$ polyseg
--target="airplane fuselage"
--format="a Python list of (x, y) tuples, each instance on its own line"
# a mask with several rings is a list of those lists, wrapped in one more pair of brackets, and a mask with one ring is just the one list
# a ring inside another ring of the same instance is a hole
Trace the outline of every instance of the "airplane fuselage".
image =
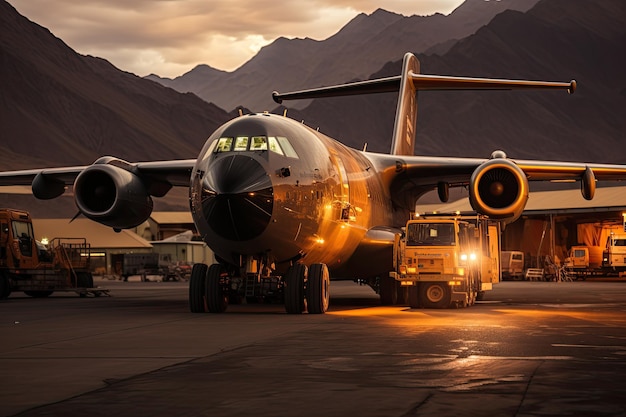
[[(201, 152), (192, 175), (190, 198), (192, 215), (202, 237), (220, 259), (237, 266), (245, 256), (266, 257), (279, 270), (286, 268), (293, 261), (301, 260), (304, 264), (325, 263), (332, 272), (342, 271), (345, 263), (365, 239), (368, 230), (375, 226), (392, 226), (393, 212), (390, 197), (372, 163), (364, 153), (347, 147), (304, 125), (286, 117), (264, 113), (242, 116), (225, 124), (210, 137)], [(381, 274), (388, 267), (381, 265)], [(370, 273), (379, 273), (370, 268)]]

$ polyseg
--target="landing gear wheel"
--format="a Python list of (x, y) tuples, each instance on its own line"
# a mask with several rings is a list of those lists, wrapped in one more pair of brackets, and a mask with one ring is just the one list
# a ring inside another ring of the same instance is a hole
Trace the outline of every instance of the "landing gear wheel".
[(413, 285), (408, 288), (408, 302), (410, 306), (412, 309), (416, 309), (421, 307), (419, 295), (419, 285)]
[(289, 268), (286, 274), (284, 283), (285, 285), (284, 291), (285, 305), (286, 312), (290, 314), (300, 314), (306, 310), (306, 304), (304, 287), (307, 277), (307, 267), (302, 264), (296, 263)]
[(330, 281), (329, 272), (326, 264), (312, 264), (308, 271), (308, 278), (306, 295), (308, 311), (311, 314), (324, 314), (327, 310), (329, 306), (329, 291)]
[(445, 283), (433, 282), (435, 283), (423, 283), (420, 287), (420, 304), (426, 308), (446, 308), (450, 305), (451, 299), (450, 290), (449, 286)]
[(224, 290), (223, 282), (222, 281), (223, 277), (226, 273), (225, 269), (219, 264), (212, 264), (209, 268), (205, 283), (205, 292), (207, 308), (208, 312), (213, 313), (221, 313), (225, 311), (228, 305), (228, 297)]
[(485, 291), (479, 291), (476, 296), (476, 300), (478, 301), (482, 301), (484, 299)]
[(190, 311), (193, 313), (205, 313), (205, 283), (207, 274), (208, 266), (202, 263), (195, 263), (193, 266), (189, 282), (189, 301)]

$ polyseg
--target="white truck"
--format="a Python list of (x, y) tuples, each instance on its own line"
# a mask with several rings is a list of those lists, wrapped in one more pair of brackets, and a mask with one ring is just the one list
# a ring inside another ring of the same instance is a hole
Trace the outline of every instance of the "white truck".
[(436, 216), (432, 215), (415, 220), (409, 220), (402, 235), (396, 235), (394, 250), (394, 269), (389, 275), (403, 287), (407, 287), (409, 305), (413, 308), (446, 308), (454, 306), (466, 307), (481, 299), (484, 291), (492, 289), (492, 285), (500, 281), (499, 249), (500, 241), (500, 229), (498, 223), (490, 222), (485, 216)]
[(612, 233), (607, 237), (607, 241), (602, 259), (602, 268), (608, 272), (613, 272), (622, 273), (626, 271), (626, 234), (616, 234)]
[(501, 263), (502, 279), (505, 280), (509, 279), (512, 280), (519, 280), (524, 278), (525, 263), (524, 256), (524, 252), (518, 251), (501, 251)]

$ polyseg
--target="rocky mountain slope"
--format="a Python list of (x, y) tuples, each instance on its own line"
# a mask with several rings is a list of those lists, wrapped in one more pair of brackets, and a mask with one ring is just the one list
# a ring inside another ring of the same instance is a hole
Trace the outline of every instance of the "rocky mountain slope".
[(110, 154), (131, 160), (193, 158), (212, 131), (230, 117), (223, 110), (198, 98), (192, 94), (182, 94), (153, 82), (119, 70), (101, 58), (79, 55), (47, 30), (23, 17), (7, 2), (0, 1), (0, 164), (3, 169), (90, 163), (103, 154)]
[[(626, 4), (620, 0), (587, 1), (543, 0), (527, 12), (507, 11), (500, 14), (475, 34), (458, 42), (444, 55), (420, 55), (422, 73), (563, 81), (578, 80), (578, 89), (573, 96), (561, 91), (512, 91), (420, 92), (419, 109), (416, 150), (417, 154), (486, 157), (495, 149), (504, 149), (511, 158), (552, 159), (621, 163), (626, 163), (626, 77), (622, 74), (626, 64)], [(296, 115), (331, 136), (360, 150), (366, 142), (370, 151), (389, 152), (397, 95), (389, 94), (316, 100)], [(400, 71), (401, 60), (387, 65), (372, 77), (397, 75)]]
[(497, 1), (467, 0), (447, 17), (441, 14), (406, 17), (380, 9), (369, 15), (361, 13), (334, 35), (324, 40), (280, 38), (260, 50), (257, 55), (233, 72), (224, 72), (202, 65), (175, 79), (161, 78), (155, 75), (147, 77), (182, 92), (194, 92), (200, 97), (227, 110), (242, 105), (255, 111), (264, 111), (272, 108), (271, 93), (278, 85), (286, 91), (307, 86), (331, 85), (357, 79), (364, 79), (381, 68), (386, 62), (395, 60), (407, 51), (422, 52), (439, 44), (438, 52), (445, 51), (455, 40), (468, 36), (487, 23), (496, 15), (507, 9), (526, 11), (539, 0), (503, 0)]

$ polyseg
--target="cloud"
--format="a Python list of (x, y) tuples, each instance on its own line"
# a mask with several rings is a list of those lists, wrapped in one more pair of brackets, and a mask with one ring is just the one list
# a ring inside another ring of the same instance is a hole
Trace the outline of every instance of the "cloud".
[[(48, 29), (78, 52), (105, 58), (121, 69), (143, 76), (152, 73), (171, 77), (179, 75), (202, 63), (224, 70), (234, 70), (256, 54), (261, 47), (270, 43), (278, 37), (308, 37), (321, 40), (331, 36), (360, 12), (371, 13), (380, 6), (380, 1), (337, 0), (299, 0), (284, 2), (273, 0), (214, 0), (209, 2), (204, 0), (66, 0), (11, 0), (12, 5), (23, 15)], [(418, 14), (431, 14), (438, 10), (449, 14), (462, 0), (387, 0), (384, 9), (407, 15)]]

